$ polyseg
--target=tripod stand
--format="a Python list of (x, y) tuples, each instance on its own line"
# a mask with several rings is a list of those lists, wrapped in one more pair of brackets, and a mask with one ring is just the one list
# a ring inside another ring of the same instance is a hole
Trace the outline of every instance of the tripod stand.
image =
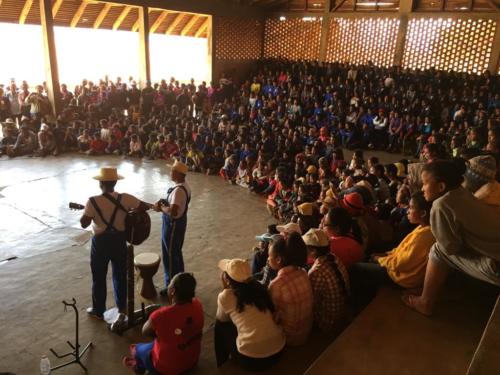
[(72, 307), (75, 313), (75, 326), (76, 330), (75, 337), (75, 346), (69, 341), (66, 343), (74, 350), (60, 356), (54, 349), (50, 348), (50, 351), (58, 358), (64, 358), (68, 356), (73, 356), (74, 359), (66, 363), (51, 368), (51, 371), (76, 363), (82, 367), (85, 372), (87, 372), (87, 368), (81, 363), (81, 358), (92, 345), (92, 342), (89, 342), (80, 353), (79, 334), (79, 315), (78, 311), (76, 307), (76, 300), (73, 298), (71, 303), (64, 301), (61, 302), (64, 304), (64, 309), (66, 312), (68, 306)]

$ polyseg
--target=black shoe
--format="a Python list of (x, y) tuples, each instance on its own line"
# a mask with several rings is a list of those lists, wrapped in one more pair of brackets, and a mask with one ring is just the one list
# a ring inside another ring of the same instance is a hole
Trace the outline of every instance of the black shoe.
[(86, 309), (87, 314), (91, 317), (99, 320), (103, 320), (103, 314), (99, 314), (92, 308), (94, 307), (90, 307)]

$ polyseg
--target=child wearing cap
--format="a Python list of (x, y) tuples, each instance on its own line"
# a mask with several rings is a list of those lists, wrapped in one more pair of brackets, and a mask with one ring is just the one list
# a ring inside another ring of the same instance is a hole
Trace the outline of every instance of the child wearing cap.
[(252, 278), (250, 267), (247, 261), (240, 259), (227, 259), (219, 261), (219, 268), (222, 272), (221, 279), (224, 290), (218, 295), (216, 320), (214, 330), (214, 342), (217, 364), (218, 368), (232, 356), (246, 369), (252, 371), (261, 371), (269, 368), (278, 362), (286, 342), (282, 328), (275, 323), (273, 318), (274, 306), (269, 294), (265, 287)]
[(349, 293), (349, 281), (348, 274), (343, 264), (335, 255), (330, 252), (329, 240), (327, 235), (322, 229), (311, 229), (302, 237), (307, 247), (309, 255), (313, 258), (314, 262), (308, 273), (309, 280), (310, 280), (314, 298), (313, 311), (315, 325), (321, 330), (325, 332), (341, 329), (345, 323), (346, 319), (346, 310), (347, 300)]
[(254, 256), (252, 262), (252, 274), (256, 275), (261, 272), (262, 268), (266, 265), (268, 256), (268, 250), (269, 244), (272, 240), (274, 235), (280, 234), (279, 233), (276, 225), (269, 225), (267, 232), (254, 237), (259, 242), (259, 246), (253, 248), (254, 252)]
[(152, 375), (175, 375), (183, 373), (197, 365), (201, 349), (202, 332), (204, 321), (203, 308), (200, 302), (195, 298), (196, 281), (192, 274), (186, 273), (178, 273), (170, 283), (168, 289), (169, 306), (162, 307), (152, 313), (142, 329), (143, 335), (156, 337), (152, 342), (134, 345), (131, 346), (131, 355), (124, 358), (124, 365), (137, 374), (142, 374), (146, 371)]

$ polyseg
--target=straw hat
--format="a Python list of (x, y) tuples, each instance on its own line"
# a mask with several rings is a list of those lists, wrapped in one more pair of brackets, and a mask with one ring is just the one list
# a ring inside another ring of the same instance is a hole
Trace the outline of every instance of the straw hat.
[(177, 160), (176, 160), (172, 166), (172, 171), (176, 171), (182, 174), (186, 175), (188, 171), (188, 166), (185, 164)]
[(117, 173), (117, 169), (113, 167), (105, 167), (100, 169), (100, 174), (96, 176), (93, 177), (93, 179), (101, 181), (116, 181), (125, 178)]
[(3, 122), (1, 123), (4, 125), (14, 125), (15, 123), (15, 122), (12, 118), (8, 118)]

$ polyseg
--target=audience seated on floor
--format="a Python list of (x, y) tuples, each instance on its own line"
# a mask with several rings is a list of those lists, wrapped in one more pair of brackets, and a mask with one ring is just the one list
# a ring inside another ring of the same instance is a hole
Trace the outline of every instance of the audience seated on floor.
[[(102, 80), (95, 84), (85, 80), (71, 92), (62, 84), (63, 112), (52, 119), (43, 85), (32, 92), (27, 82), (9, 85), (0, 96), (18, 95), (20, 101), (0, 113), (2, 125), (1, 153), (12, 157), (57, 155), (78, 150), (82, 155), (105, 159), (109, 155), (153, 159), (178, 159), (188, 164), (192, 172), (220, 176), (230, 189), (247, 189), (265, 202), (271, 226), (260, 238), (251, 269), (255, 282), (243, 280), (230, 285), (222, 293), (233, 293), (232, 303), (240, 290), (255, 288), (262, 299), (220, 307), (225, 323), (217, 333), (224, 344), (218, 347), (221, 363), (234, 354), (246, 368), (273, 366), (283, 348), (277, 332), (282, 330), (287, 346), (306, 344), (313, 325), (329, 331), (354, 302), (359, 311), (375, 295), (377, 287), (384, 282), (404, 288), (424, 287), (403, 298), (408, 305), (423, 314), (432, 314), (447, 276), (453, 270), (499, 286), (499, 200), (500, 103), (498, 99), (498, 76), (488, 72), (472, 75), (449, 72), (403, 70), (399, 67), (381, 68), (369, 65), (261, 60), (241, 83), (226, 77), (210, 85), (163, 80), (139, 89), (134, 82)], [(262, 352), (244, 348), (259, 341), (245, 335), (250, 323), (239, 320), (249, 312), (266, 317), (273, 343)], [(371, 150), (405, 153), (396, 163), (383, 165)], [(318, 304), (318, 290), (325, 293), (332, 306)], [(317, 274), (328, 273), (331, 283), (318, 283)], [(329, 241), (310, 241), (310, 232)], [(351, 158), (345, 158), (344, 149), (354, 150)], [(350, 270), (350, 279), (344, 278), (344, 269)], [(264, 296), (267, 287), (271, 303)]]

